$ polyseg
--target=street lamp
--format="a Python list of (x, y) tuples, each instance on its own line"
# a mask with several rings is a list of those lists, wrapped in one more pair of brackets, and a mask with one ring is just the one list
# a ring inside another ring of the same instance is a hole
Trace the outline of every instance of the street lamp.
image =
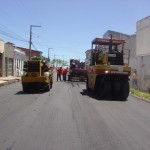
[(64, 55), (62, 55), (63, 57), (63, 63), (62, 63), (64, 66)]
[(29, 48), (29, 61), (31, 58), (31, 51), (32, 39), (32, 27), (42, 27), (40, 26), (34, 25), (30, 25), (30, 35)]
[(55, 59), (56, 61), (55, 57), (59, 55), (54, 54), (54, 65), (52, 66), (56, 67), (56, 62)]
[(48, 48), (48, 62), (50, 62), (49, 51), (50, 49), (54, 49), (52, 48)]

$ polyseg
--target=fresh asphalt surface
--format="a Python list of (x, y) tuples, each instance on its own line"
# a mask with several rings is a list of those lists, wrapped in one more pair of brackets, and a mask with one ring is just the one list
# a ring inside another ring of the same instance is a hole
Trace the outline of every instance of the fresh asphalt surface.
[(79, 82), (57, 82), (55, 81), (50, 92), (46, 92), (42, 91), (37, 93), (32, 91), (29, 93), (24, 93), (22, 90), (21, 83), (19, 82), (0, 87), (0, 150), (150, 150), (150, 103), (137, 99), (129, 95), (128, 101), (97, 100), (92, 93), (88, 93), (85, 89), (85, 83)]

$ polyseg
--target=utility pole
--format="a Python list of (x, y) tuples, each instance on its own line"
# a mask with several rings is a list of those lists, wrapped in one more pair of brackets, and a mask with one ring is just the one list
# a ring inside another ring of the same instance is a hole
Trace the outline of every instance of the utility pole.
[(50, 62), (49, 50), (54, 48), (48, 48), (48, 62)]
[(56, 61), (55, 57), (58, 55), (54, 54), (54, 67), (56, 67)]
[(42, 27), (40, 26), (34, 25), (30, 25), (30, 34), (29, 47), (29, 61), (31, 58), (31, 51), (32, 39), (32, 27)]
[(63, 57), (63, 63), (62, 63), (64, 66), (64, 55), (62, 55)]

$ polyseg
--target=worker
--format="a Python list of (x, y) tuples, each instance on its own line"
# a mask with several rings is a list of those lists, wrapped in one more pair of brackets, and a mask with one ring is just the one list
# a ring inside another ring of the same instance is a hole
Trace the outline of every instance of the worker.
[(48, 66), (44, 61), (43, 64), (42, 69), (44, 72), (48, 72), (49, 70)]
[(103, 61), (102, 59), (103, 64), (107, 64), (108, 62), (108, 56), (106, 52), (104, 55), (103, 53)]
[(103, 52), (101, 50), (98, 54), (97, 58), (97, 62), (98, 64), (102, 64), (103, 62)]
[(49, 78), (52, 77), (53, 79), (53, 67), (50, 67), (49, 70)]
[(58, 68), (57, 69), (57, 82), (58, 80), (63, 81), (61, 79), (62, 71), (62, 67)]
[(115, 46), (113, 50), (112, 51), (112, 52), (119, 53), (117, 46)]
[(62, 72), (63, 77), (63, 81), (66, 81), (66, 77), (68, 72), (68, 68), (64, 68)]
[(138, 88), (137, 79), (138, 78), (137, 71), (135, 70), (132, 75), (131, 77), (132, 81), (132, 84), (133, 88), (137, 89)]
[(23, 69), (23, 76), (26, 76), (27, 74), (27, 62), (24, 62)]

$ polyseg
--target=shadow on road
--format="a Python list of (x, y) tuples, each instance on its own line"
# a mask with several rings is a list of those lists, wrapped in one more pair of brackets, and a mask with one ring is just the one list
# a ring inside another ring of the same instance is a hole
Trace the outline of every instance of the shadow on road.
[(27, 92), (22, 91), (18, 91), (15, 95), (30, 94), (40, 94), (47, 93), (43, 90), (39, 91), (31, 90)]
[(84, 96), (88, 96), (94, 99), (99, 100), (96, 94), (94, 94), (94, 92), (86, 90), (87, 89), (83, 89), (82, 93), (81, 91), (80, 93)]
[(125, 102), (125, 99), (124, 101), (119, 99), (108, 99), (110, 98), (106, 99), (100, 99), (98, 96), (98, 95), (91, 91), (86, 90), (88, 89), (83, 89), (82, 93), (81, 91), (80, 93), (84, 96), (88, 96), (92, 98), (93, 99), (100, 101), (118, 101)]

